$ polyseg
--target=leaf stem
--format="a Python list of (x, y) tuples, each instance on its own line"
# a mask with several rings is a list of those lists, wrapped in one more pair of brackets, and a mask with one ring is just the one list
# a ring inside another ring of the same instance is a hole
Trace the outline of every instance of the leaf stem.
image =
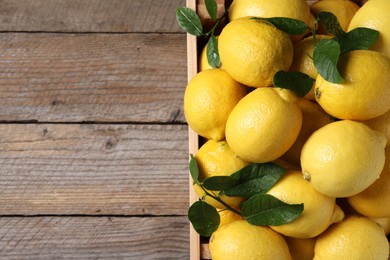
[(203, 186), (204, 185), (200, 185), (203, 190), (204, 191), (206, 195), (211, 197), (222, 204), (223, 205), (229, 210), (239, 215), (241, 215), (241, 213), (240, 212), (236, 210), (231, 207), (218, 197), (213, 194), (212, 194), (206, 190)]
[(216, 20), (214, 25), (213, 26), (208, 32), (204, 34), (207, 37), (211, 36), (209, 35), (214, 35), (215, 30), (218, 26), (222, 19), (226, 17), (228, 14), (228, 10), (229, 9), (225, 10), (224, 14)]

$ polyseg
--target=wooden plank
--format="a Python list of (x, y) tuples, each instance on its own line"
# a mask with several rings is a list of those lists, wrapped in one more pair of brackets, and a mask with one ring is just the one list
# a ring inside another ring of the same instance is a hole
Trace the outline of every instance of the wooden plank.
[(28, 259), (146, 259), (188, 259), (189, 255), (188, 236), (188, 219), (184, 216), (179, 217), (145, 217), (141, 218), (135, 217), (50, 217), (0, 217), (0, 249), (1, 259), (15, 260)]
[[(198, 70), (197, 48), (198, 48), (197, 42), (197, 38), (193, 35), (187, 34), (187, 81), (189, 82), (196, 74)], [(200, 259), (200, 237), (191, 224), (189, 232), (190, 238), (190, 260), (196, 260)], [(190, 154), (196, 154), (199, 147), (199, 138), (197, 134), (188, 126), (188, 141), (189, 145), (188, 149)], [(188, 182), (189, 188), (189, 205), (191, 205), (199, 198), (192, 187), (193, 181), (189, 174)], [(197, 6), (196, 1), (192, 0), (187, 0), (186, 5), (187, 7), (197, 11)], [(205, 21), (203, 15), (203, 18), (201, 14), (202, 21)]]
[(36, 120), (42, 122), (77, 122), (81, 121), (128, 122), (185, 122), (184, 115), (182, 110), (184, 90), (187, 83), (185, 34), (47, 34), (11, 33), (0, 35), (0, 121)]
[(1, 124), (0, 132), (0, 215), (74, 214), (131, 215), (186, 215), (188, 208), (188, 158), (187, 125), (122, 125), (100, 124), (95, 125), (29, 124)]
[(175, 17), (175, 10), (180, 6), (185, 5), (185, 0), (179, 0), (158, 1), (150, 0), (42, 0), (26, 1), (20, 0), (0, 0), (0, 31), (27, 31), (32, 32), (36, 31), (57, 32), (176, 32), (183, 32), (177, 24)]

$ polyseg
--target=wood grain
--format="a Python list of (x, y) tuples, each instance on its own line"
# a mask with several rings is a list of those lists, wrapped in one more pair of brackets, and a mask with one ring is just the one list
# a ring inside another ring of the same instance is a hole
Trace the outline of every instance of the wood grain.
[(172, 33), (183, 32), (177, 24), (175, 17), (175, 10), (180, 6), (185, 6), (185, 0), (167, 0), (163, 1), (145, 0), (53, 0), (32, 0), (28, 1), (18, 0), (0, 0), (0, 31), (23, 31), (34, 32), (38, 31), (53, 32), (159, 32), (165, 32)]
[(10, 33), (0, 35), (0, 121), (12, 121), (35, 120), (39, 122), (78, 122), (83, 121), (106, 122), (159, 122), (168, 123), (185, 121), (182, 109), (182, 101), (187, 80), (186, 61), (186, 36), (182, 34), (48, 34)]
[(46, 217), (0, 217), (0, 258), (9, 260), (36, 259), (154, 259), (189, 259), (188, 222), (186, 217), (145, 217), (141, 218), (135, 217)]
[(6, 124), (0, 126), (0, 215), (33, 215), (42, 214), (67, 215), (71, 214), (134, 215), (186, 215), (188, 208), (188, 158), (187, 125), (128, 125), (94, 124), (90, 125), (34, 124)]

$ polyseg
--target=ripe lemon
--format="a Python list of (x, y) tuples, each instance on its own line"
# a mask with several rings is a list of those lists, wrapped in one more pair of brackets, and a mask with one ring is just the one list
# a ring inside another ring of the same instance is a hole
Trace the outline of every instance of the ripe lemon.
[(275, 0), (271, 1), (267, 0), (234, 0), (230, 7), (229, 12), (229, 19), (234, 20), (243, 17), (251, 16), (258, 17), (263, 17), (267, 18), (272, 17), (284, 17), (291, 18), (303, 21), (309, 26), (313, 26), (315, 20), (313, 16), (310, 12), (309, 6), (305, 0)]
[(267, 22), (248, 19), (249, 18), (242, 18), (228, 23), (223, 29), (219, 37), (219, 41), (218, 45), (221, 62), (228, 73), (237, 81), (245, 85), (252, 87), (262, 87), (271, 86), (273, 82), (273, 78), (275, 73), (280, 70), (288, 70), (291, 64), (293, 57), (293, 48), (292, 43), (288, 35)]
[(246, 92), (246, 88), (239, 83), (233, 80), (227, 72), (221, 69), (212, 69), (200, 72), (191, 79), (186, 88), (184, 96), (184, 111), (187, 122), (192, 129), (198, 134), (208, 139), (212, 139), (218, 141), (224, 139), (225, 135), (225, 129), (226, 121), (231, 111), (241, 98), (245, 96)]
[(385, 158), (385, 149), (386, 139), (383, 134), (373, 130), (362, 123), (348, 120), (343, 120), (328, 124), (313, 133), (304, 145), (301, 154), (301, 161), (302, 171), (306, 180), (310, 182), (318, 191), (326, 195), (334, 197), (347, 197), (352, 196), (362, 191), (372, 184), (379, 176), (384, 166)]
[(386, 147), (390, 147), (390, 110), (384, 114), (378, 117), (371, 119), (372, 120), (363, 121), (363, 123), (367, 125), (372, 129), (383, 133), (387, 139), (387, 143)]
[[(313, 59), (314, 41), (313, 36), (308, 36), (310, 37), (305, 38), (294, 44), (294, 58), (289, 70), (292, 71), (296, 71), (301, 72), (306, 74), (313, 79), (317, 79), (318, 73), (314, 65)], [(314, 91), (314, 82), (311, 90), (305, 97), (311, 100), (315, 100)], [(321, 35), (317, 35), (316, 40), (318, 41), (322, 39), (330, 38), (329, 36)]]
[(230, 147), (238, 156), (247, 161), (260, 163), (273, 161), (278, 158), (288, 150), (295, 141), (301, 128), (302, 122), (302, 113), (300, 107), (295, 103), (296, 97), (290, 90), (275, 88), (258, 88), (251, 92), (241, 100), (233, 109), (226, 123), (226, 139)]
[[(209, 177), (216, 176), (228, 176), (244, 167), (250, 164), (238, 157), (230, 148), (226, 141), (219, 141), (209, 140), (201, 146), (195, 156), (200, 173), (199, 178), (200, 182)], [(238, 197), (229, 197), (225, 195), (219, 196), (225, 203), (234, 208), (238, 208), (243, 199)], [(216, 208), (223, 209), (226, 207), (220, 203), (209, 196), (206, 196), (206, 202)], [(200, 199), (204, 196), (205, 192), (199, 185), (195, 184), (193, 187)], [(218, 194), (218, 191), (208, 191), (211, 193)]]
[(238, 220), (223, 226), (213, 233), (210, 239), (209, 246), (210, 253), (213, 260), (227, 260), (270, 259), (279, 259), (277, 260), (291, 259), (288, 247), (283, 237), (279, 234), (268, 227), (251, 225), (245, 220)]
[(390, 234), (390, 218), (370, 218), (371, 220), (380, 225), (383, 229), (385, 233), (385, 235), (386, 235)]
[(219, 210), (218, 212), (220, 216), (220, 223), (218, 228), (219, 228), (225, 225), (237, 220), (241, 220), (243, 219), (242, 216), (239, 215), (232, 211), (228, 210)]
[(304, 98), (299, 98), (297, 103), (300, 107), (302, 111), (303, 118), (302, 125), (300, 132), (295, 142), (290, 148), (290, 149), (280, 158), (293, 165), (300, 165), (300, 157), (302, 148), (304, 144), (311, 134), (315, 131), (329, 123), (333, 122), (332, 121), (329, 115), (325, 113), (321, 107), (316, 103), (311, 101)]
[[(310, 10), (313, 15), (317, 18), (320, 12), (331, 12), (336, 16), (343, 31), (347, 31), (351, 20), (355, 14), (359, 10), (359, 6), (355, 3), (349, 0), (323, 0), (318, 2), (317, 2), (310, 6)], [(327, 34), (327, 31), (320, 25), (316, 33), (323, 34)]]
[(386, 0), (370, 0), (363, 5), (356, 13), (352, 19), (349, 26), (348, 31), (358, 27), (365, 27), (377, 30), (380, 32), (379, 38), (377, 42), (373, 45), (372, 50), (378, 51), (390, 58), (390, 21), (389, 17), (390, 9), (390, 1)]
[(389, 255), (389, 244), (382, 228), (371, 220), (364, 217), (350, 216), (343, 221), (330, 227), (330, 228), (318, 237), (315, 246), (315, 255), (314, 260), (326, 259), (339, 260), (337, 259), (343, 260), (347, 259), (362, 260), (372, 259), (379, 260), (387, 260)]
[(314, 254), (315, 238), (301, 239), (299, 238), (285, 237), (285, 239), (288, 245), (289, 249), (291, 255), (293, 260), (312, 260), (314, 256)]
[(297, 219), (285, 224), (277, 226), (271, 226), (272, 229), (286, 236), (298, 238), (312, 238), (322, 233), (333, 223), (339, 222), (343, 219), (344, 215), (343, 211), (336, 205), (335, 198), (326, 196), (320, 193), (316, 190), (306, 181), (302, 177), (302, 172), (295, 170), (288, 170), (285, 174), (267, 193), (275, 197), (288, 204), (304, 204), (304, 209), (301, 215)]
[(385, 218), (390, 218), (390, 147), (385, 152), (386, 159), (385, 160), (385, 165), (383, 169), (379, 178), (371, 185), (363, 191), (353, 196), (348, 198), (349, 203), (355, 210), (361, 214), (370, 217)]
[(319, 74), (316, 80), (315, 89), (316, 100), (325, 111), (331, 115), (339, 119), (366, 120), (380, 116), (390, 109), (390, 59), (377, 52), (366, 50), (356, 50), (348, 53), (340, 57), (339, 63), (338, 67), (341, 75), (344, 79), (344, 83), (338, 84), (332, 83), (325, 80)]

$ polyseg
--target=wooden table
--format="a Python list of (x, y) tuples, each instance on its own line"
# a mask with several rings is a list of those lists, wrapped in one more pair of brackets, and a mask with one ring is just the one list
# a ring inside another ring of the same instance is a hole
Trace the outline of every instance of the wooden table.
[(177, 25), (175, 18), (175, 8), (186, 5), (184, 0), (153, 1), (145, 0), (0, 0), (0, 216), (0, 259), (189, 259), (189, 225), (186, 215), (188, 208), (188, 133), (182, 109), (182, 99), (187, 80), (186, 36)]

